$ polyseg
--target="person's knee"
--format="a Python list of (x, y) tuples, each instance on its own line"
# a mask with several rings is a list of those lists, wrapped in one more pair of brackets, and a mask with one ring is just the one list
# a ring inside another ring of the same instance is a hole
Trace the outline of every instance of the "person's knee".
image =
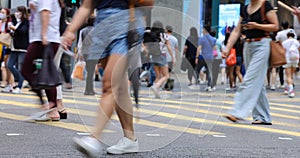
[(103, 93), (111, 93), (112, 91), (112, 85), (111, 80), (107, 78), (103, 78), (102, 83)]
[(7, 68), (11, 71), (13, 71), (14, 67), (14, 65), (13, 64), (9, 62), (7, 65)]

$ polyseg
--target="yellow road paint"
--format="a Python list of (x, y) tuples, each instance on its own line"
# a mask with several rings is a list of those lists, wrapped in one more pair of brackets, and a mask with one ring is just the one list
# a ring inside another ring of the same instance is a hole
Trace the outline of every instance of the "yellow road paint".
[[(77, 124), (73, 123), (59, 122), (53, 122), (50, 121), (46, 122), (37, 122), (35, 123), (49, 125), (62, 128), (76, 131), (81, 132), (91, 132), (93, 129), (93, 127), (85, 125)], [(12, 114), (0, 112), (0, 117), (3, 118), (14, 120), (20, 121), (24, 121), (26, 118), (26, 116)], [(104, 130), (105, 133), (113, 133), (116, 131), (108, 130)]]
[[(207, 133), (211, 135), (216, 134), (222, 134), (218, 132), (202, 131), (204, 130), (202, 130), (184, 127), (166, 124), (156, 122), (140, 119), (139, 120), (134, 122), (134, 123), (147, 126), (157, 127), (161, 128), (163, 127), (166, 129), (177, 131), (179, 131), (192, 134), (199, 134), (199, 132), (203, 133)], [(68, 108), (68, 113), (70, 113), (87, 116), (95, 117), (97, 113), (85, 110), (76, 109)], [(24, 107), (38, 108), (38, 106), (33, 104), (28, 103), (24, 103), (12, 101), (7, 101), (6, 99), (4, 104), (13, 105)], [(62, 126), (62, 128), (66, 128), (69, 129), (73, 128), (71, 123), (65, 123), (66, 124), (62, 125), (59, 124), (63, 122), (54, 122), (48, 123), (50, 122), (46, 122), (42, 124), (45, 124), (53, 126), (58, 126), (56, 127)], [(83, 131), (84, 127), (86, 125), (79, 125), (83, 127), (83, 128), (77, 127), (79, 124), (74, 124), (74, 130), (76, 130), (78, 128), (82, 130), (81, 132), (90, 132), (88, 131)], [(111, 117), (116, 120), (117, 120), (117, 117)], [(84, 128), (86, 129), (92, 129), (90, 126), (89, 128)], [(0, 102), (4, 101), (4, 100), (0, 100)], [(70, 125), (68, 126), (67, 124), (68, 124)]]
[[(277, 133), (282, 134), (286, 134), (300, 137), (300, 133), (298, 132), (284, 130), (271, 128), (271, 126), (269, 127), (256, 126), (248, 125), (235, 124), (218, 121), (212, 120), (207, 120), (199, 118), (192, 117), (181, 115), (177, 115), (169, 113), (155, 111), (153, 110), (139, 109), (139, 111), (144, 113), (166, 117), (170, 118), (174, 118), (184, 120), (191, 120), (197, 122), (204, 122), (206, 123), (220, 125), (225, 126), (242, 128), (246, 129), (257, 130), (267, 132)], [(204, 104), (185, 102), (181, 101), (167, 100), (162, 100), (166, 103), (181, 103), (179, 104), (189, 103), (188, 105), (219, 108), (226, 109), (231, 108), (229, 107)], [(164, 104), (165, 103), (161, 104), (162, 107), (166, 107), (179, 109), (190, 110), (195, 110), (195, 109), (180, 106)], [(86, 105), (96, 105), (93, 103), (89, 103), (82, 101), (79, 102)], [(208, 113), (207, 110), (203, 110), (197, 109), (196, 110), (196, 112), (199, 112)], [(140, 99), (143, 100), (152, 100), (159, 101), (158, 99), (144, 98)], [(287, 115), (278, 114), (274, 114), (278, 117), (287, 117)], [(218, 113), (212, 112), (208, 114), (220, 115), (222, 113)], [(295, 119), (299, 120), (299, 117), (295, 116), (294, 116), (289, 117)], [(284, 111), (284, 109), (282, 108), (278, 108), (276, 109)], [(289, 108), (288, 110), (285, 109), (286, 112), (291, 112)], [(287, 125), (284, 123), (278, 123), (281, 125)], [(233, 103), (228, 101), (225, 103)], [(211, 102), (218, 102), (216, 101), (208, 101)], [(147, 103), (152, 105), (154, 103)], [(72, 99), (68, 101), (72, 102)], [(295, 109), (291, 111), (295, 112)], [(294, 125), (293, 127), (299, 127)], [(65, 100), (63, 101), (67, 100), (69, 99), (63, 99)], [(1, 100), (0, 100), (1, 103), (3, 101)], [(85, 113), (80, 113), (83, 114)]]

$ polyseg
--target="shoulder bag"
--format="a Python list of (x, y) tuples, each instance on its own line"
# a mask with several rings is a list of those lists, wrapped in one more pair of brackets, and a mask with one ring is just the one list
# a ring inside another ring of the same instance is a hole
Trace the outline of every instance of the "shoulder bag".
[[(276, 67), (281, 66), (286, 64), (285, 49), (283, 47), (281, 42), (279, 41), (271, 41), (270, 44), (270, 54), (269, 63), (271, 67)], [(265, 23), (267, 20), (265, 14), (265, 3), (267, 2), (264, 2), (262, 6), (261, 11), (262, 21)]]

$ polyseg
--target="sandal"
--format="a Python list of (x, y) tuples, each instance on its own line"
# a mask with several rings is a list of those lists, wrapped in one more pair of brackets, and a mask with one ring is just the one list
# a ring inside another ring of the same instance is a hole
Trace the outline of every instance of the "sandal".
[(67, 119), (67, 114), (66, 109), (61, 109), (63, 110), (59, 110), (58, 112), (60, 116), (60, 119)]
[(224, 117), (231, 121), (235, 123), (236, 122), (239, 120), (243, 120), (243, 119), (235, 117), (236, 116), (230, 115), (225, 115)]
[(254, 125), (272, 125), (272, 123), (265, 122), (258, 120), (254, 121), (251, 123)]

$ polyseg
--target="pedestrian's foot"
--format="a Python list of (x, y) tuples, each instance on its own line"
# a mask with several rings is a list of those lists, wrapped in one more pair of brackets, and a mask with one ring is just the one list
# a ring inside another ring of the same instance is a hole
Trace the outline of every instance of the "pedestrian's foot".
[(97, 139), (92, 137), (87, 136), (85, 137), (80, 137), (82, 138), (74, 137), (73, 140), (75, 144), (75, 148), (79, 151), (87, 156), (87, 157), (92, 158), (96, 158), (103, 154), (103, 148), (101, 144)]
[(95, 95), (97, 93), (93, 92), (86, 92), (88, 91), (84, 92), (84, 95)]
[(243, 120), (243, 119), (235, 117), (236, 116), (230, 115), (225, 115), (224, 117), (231, 121), (235, 123), (236, 122), (239, 120)]
[(153, 85), (153, 86), (150, 87), (150, 88), (153, 92), (156, 98), (160, 98), (160, 95), (157, 87)]
[(70, 83), (66, 83), (65, 86), (66, 89), (72, 89), (72, 85)]
[(295, 95), (294, 91), (292, 91), (288, 93), (288, 97), (290, 98), (294, 98), (295, 96)]
[(147, 86), (148, 87), (150, 87), (154, 84), (149, 83)]
[(272, 125), (272, 123), (268, 122), (264, 122), (260, 120), (256, 120), (251, 123), (254, 125)]
[(58, 121), (57, 118), (56, 119), (54, 115), (49, 115), (47, 114), (53, 111), (57, 109), (56, 108), (52, 108), (52, 109), (40, 111), (41, 112), (37, 112), (33, 114), (24, 120), (25, 121), (31, 122), (34, 121), (47, 121), (51, 120), (51, 116), (54, 120), (57, 120), (58, 122), (59, 118), (58, 116)]
[(120, 154), (131, 153), (135, 153), (139, 151), (139, 149), (138, 140), (131, 140), (125, 137), (123, 137), (117, 144), (106, 149), (107, 153), (112, 154)]

